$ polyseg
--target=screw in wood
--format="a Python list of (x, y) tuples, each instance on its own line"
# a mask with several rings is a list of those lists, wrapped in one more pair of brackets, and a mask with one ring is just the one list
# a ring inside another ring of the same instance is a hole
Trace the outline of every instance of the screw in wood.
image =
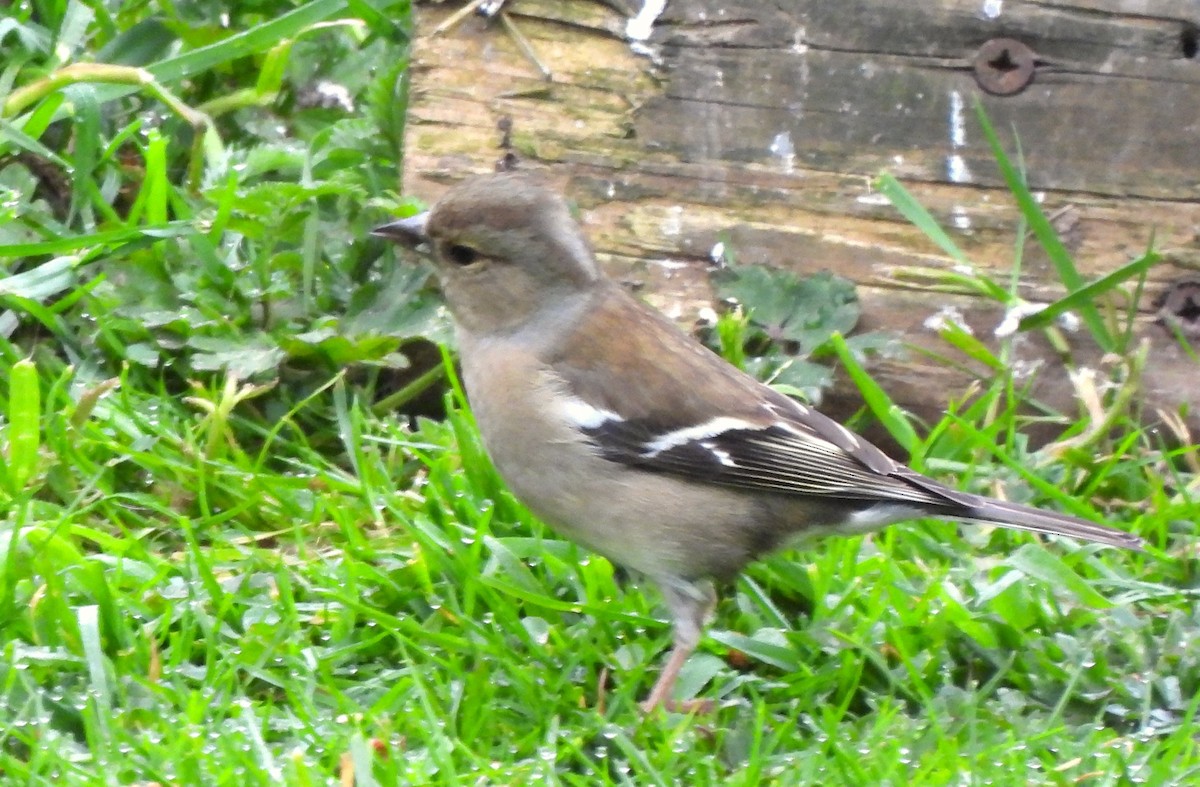
[(1200, 338), (1200, 278), (1189, 277), (1174, 282), (1153, 302), (1158, 309), (1158, 323), (1165, 326), (1172, 331), (1190, 339)]
[(982, 45), (975, 56), (973, 63), (974, 74), (977, 82), (983, 90), (993, 95), (1006, 96), (1017, 94), (1030, 84), (1034, 75), (1037, 57), (1029, 47), (1016, 39), (1006, 38), (989, 39)]

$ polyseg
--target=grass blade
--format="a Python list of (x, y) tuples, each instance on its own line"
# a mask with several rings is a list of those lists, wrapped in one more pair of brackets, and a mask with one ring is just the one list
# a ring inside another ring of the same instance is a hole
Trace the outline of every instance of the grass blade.
[[(981, 104), (976, 103), (976, 111), (980, 124), (1004, 181), (1012, 193), (1032, 232), (1046, 252), (1060, 279), (1070, 295), (1084, 288), (1085, 281), (1076, 268), (1070, 253), (1062, 242), (1050, 221), (1027, 186), (1023, 177), (1007, 155)], [(1075, 307), (1099, 346), (1106, 351), (1113, 350), (1113, 339), (1107, 326), (1092, 300), (1086, 298), (1075, 301)]]

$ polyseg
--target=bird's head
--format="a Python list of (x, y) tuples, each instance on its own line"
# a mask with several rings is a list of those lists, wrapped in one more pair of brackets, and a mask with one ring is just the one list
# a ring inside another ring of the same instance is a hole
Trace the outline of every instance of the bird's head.
[(380, 226), (371, 233), (409, 247), (427, 247), (451, 310), (459, 326), (473, 333), (491, 334), (519, 328), (550, 304), (589, 290), (602, 276), (584, 237), (562, 198), (530, 176), (519, 173), (500, 173), (472, 178), (450, 189), (428, 212)]

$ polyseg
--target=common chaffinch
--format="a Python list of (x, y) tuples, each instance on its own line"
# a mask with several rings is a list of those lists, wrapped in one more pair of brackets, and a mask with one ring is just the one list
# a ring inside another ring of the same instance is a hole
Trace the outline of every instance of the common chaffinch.
[(449, 190), (429, 212), (381, 226), (373, 233), (413, 247), (426, 242), (457, 329), (464, 384), (488, 453), (511, 490), (536, 516), (570, 539), (650, 578), (660, 589), (673, 619), (673, 648), (642, 709), (696, 707), (670, 699), (677, 674), (696, 646), (716, 598), (712, 581), (730, 579), (753, 559), (799, 536), (862, 533), (902, 520), (926, 517), (990, 524), (1138, 549), (1139, 537), (1081, 519), (955, 490), (899, 464), (847, 428), (734, 368), (604, 276), (564, 200), (529, 176), (512, 172), (473, 178)]

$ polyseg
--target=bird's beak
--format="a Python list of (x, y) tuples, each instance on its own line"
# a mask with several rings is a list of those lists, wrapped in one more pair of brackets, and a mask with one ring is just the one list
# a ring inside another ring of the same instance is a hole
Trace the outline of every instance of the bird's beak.
[(429, 240), (426, 231), (429, 212), (425, 212), (406, 218), (397, 220), (377, 227), (371, 231), (371, 235), (384, 238), (415, 249)]

